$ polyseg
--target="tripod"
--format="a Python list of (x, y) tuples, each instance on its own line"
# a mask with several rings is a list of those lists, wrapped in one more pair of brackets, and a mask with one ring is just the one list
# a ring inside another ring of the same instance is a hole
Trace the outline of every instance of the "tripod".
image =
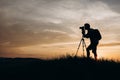
[(76, 52), (75, 56), (77, 56), (81, 43), (82, 43), (83, 53), (83, 57), (84, 55), (84, 50), (85, 52), (84, 47), (86, 50), (86, 44), (83, 36), (82, 35), (82, 39), (81, 39)]

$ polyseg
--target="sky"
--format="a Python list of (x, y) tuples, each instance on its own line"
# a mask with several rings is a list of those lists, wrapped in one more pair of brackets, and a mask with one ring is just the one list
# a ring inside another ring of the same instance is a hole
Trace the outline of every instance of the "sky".
[[(115, 59), (120, 60), (120, 36), (119, 32), (120, 28), (120, 8), (120, 0), (0, 0), (0, 57), (29, 57), (36, 58), (49, 59), (67, 55), (73, 55), (75, 54), (80, 40), (82, 35), (81, 36), (81, 31), (79, 27), (84, 25), (84, 23), (90, 23), (91, 27), (99, 29), (102, 35), (102, 39), (99, 44), (98, 49), (98, 54), (99, 58), (104, 58)], [(87, 46), (89, 45), (89, 39), (85, 39)], [(78, 55), (79, 57), (82, 53), (82, 49), (80, 49)]]

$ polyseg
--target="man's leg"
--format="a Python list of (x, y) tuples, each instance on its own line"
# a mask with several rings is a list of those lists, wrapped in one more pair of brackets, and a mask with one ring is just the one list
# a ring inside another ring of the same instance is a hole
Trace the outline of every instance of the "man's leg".
[(95, 60), (97, 60), (97, 53), (95, 48), (92, 52), (93, 52)]
[(87, 48), (87, 58), (89, 58), (90, 54), (89, 48)]
[(95, 44), (92, 49), (92, 51), (94, 55), (95, 60), (97, 60), (97, 44)]

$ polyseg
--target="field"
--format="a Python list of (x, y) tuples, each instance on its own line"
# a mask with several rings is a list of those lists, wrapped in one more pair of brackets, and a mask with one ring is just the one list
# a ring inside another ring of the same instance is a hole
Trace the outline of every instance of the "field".
[(82, 57), (73, 57), (67, 56), (69, 57), (64, 58), (49, 60), (45, 60), (29, 58), (0, 58), (0, 80), (34, 80), (120, 80), (120, 62), (116, 62), (111, 60), (100, 60), (96, 61), (90, 58), (91, 59), (89, 59)]

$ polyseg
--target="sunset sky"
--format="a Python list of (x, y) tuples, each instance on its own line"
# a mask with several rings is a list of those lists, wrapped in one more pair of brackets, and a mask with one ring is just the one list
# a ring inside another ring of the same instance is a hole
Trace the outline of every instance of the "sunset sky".
[[(81, 38), (81, 31), (79, 27), (84, 25), (85, 22), (90, 23), (92, 28), (96, 28), (99, 29), (102, 35), (102, 39), (100, 42), (98, 49), (98, 57), (100, 58), (119, 59), (120, 61), (120, 0), (0, 0), (0, 57), (24, 57), (41, 58), (45, 59), (54, 58), (69, 54), (72, 55), (76, 52), (79, 42)], [(89, 45), (89, 39), (85, 39), (87, 46)], [(78, 55), (78, 56), (82, 55), (82, 49), (80, 49)]]

